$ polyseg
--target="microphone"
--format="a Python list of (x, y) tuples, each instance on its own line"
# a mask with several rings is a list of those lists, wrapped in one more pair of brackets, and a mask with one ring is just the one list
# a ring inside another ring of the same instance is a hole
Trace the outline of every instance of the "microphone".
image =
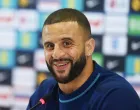
[(47, 101), (48, 100), (51, 98), (52, 94), (53, 93), (49, 93), (47, 94), (40, 99), (33, 107), (28, 110), (34, 110), (37, 106), (45, 104)]

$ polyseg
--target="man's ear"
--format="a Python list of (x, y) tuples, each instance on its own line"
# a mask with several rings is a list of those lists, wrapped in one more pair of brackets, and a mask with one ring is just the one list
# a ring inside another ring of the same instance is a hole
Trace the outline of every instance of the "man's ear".
[(91, 56), (94, 51), (95, 47), (95, 40), (92, 38), (90, 38), (90, 39), (86, 41), (85, 46), (85, 52), (86, 56)]

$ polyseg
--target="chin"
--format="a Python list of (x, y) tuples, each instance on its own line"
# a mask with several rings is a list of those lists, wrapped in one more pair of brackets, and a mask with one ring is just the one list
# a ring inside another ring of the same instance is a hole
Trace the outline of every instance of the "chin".
[(66, 78), (56, 78), (57, 82), (60, 83), (64, 84), (69, 83), (68, 79)]
[(65, 84), (69, 82), (69, 80), (68, 76), (62, 76), (64, 75), (58, 76), (55, 74), (55, 78), (58, 83), (62, 83)]

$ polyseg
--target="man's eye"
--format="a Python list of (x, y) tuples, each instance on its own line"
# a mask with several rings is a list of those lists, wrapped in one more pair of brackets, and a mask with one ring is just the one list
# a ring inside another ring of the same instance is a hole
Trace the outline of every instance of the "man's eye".
[(73, 44), (71, 42), (63, 42), (64, 47), (69, 47)]
[(49, 50), (53, 50), (54, 48), (54, 44), (50, 44), (52, 43), (45, 45), (45, 49)]

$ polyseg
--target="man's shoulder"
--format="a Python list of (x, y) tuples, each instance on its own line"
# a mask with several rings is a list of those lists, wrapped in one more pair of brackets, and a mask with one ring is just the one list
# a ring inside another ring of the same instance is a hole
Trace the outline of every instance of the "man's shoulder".
[(120, 76), (120, 75), (105, 68), (100, 66), (97, 64), (96, 65), (96, 72), (101, 75), (100, 76), (98, 83), (98, 87), (99, 86), (102, 88), (108, 89), (111, 88), (131, 88), (132, 90), (132, 87), (130, 83), (122, 76)]
[(124, 91), (128, 93), (126, 94), (134, 94), (132, 95), (137, 96), (136, 92), (130, 83), (123, 77), (118, 74), (104, 68), (98, 65), (97, 66), (96, 68), (98, 68), (98, 73), (100, 73), (100, 75), (99, 79), (96, 83), (96, 88), (95, 92), (96, 91), (98, 95), (102, 97), (114, 92), (118, 91), (120, 91), (116, 93), (120, 94), (119, 92), (123, 91), (121, 92), (125, 92)]
[(109, 91), (113, 91), (119, 89), (124, 89), (129, 91), (130, 92), (134, 92), (134, 89), (130, 83), (123, 77), (117, 74), (117, 73), (107, 71), (109, 72), (107, 73), (103, 73), (103, 75), (101, 75), (98, 87), (99, 88), (101, 89), (101, 93), (103, 90), (103, 94), (106, 90), (106, 92)]
[(54, 78), (51, 78), (43, 80), (39, 86), (37, 88), (34, 94), (36, 94), (41, 97), (47, 93), (51, 91), (56, 84), (57, 83), (55, 79)]
[(40, 86), (44, 88), (45, 89), (49, 87), (51, 87), (55, 85), (57, 83), (55, 79), (54, 78), (51, 78), (43, 80), (39, 86), (40, 88)]
[[(138, 96), (136, 92), (129, 82), (126, 79), (119, 75), (113, 72), (108, 70), (101, 67), (99, 67), (98, 72), (100, 75), (100, 76), (96, 83), (94, 91), (91, 97), (90, 104), (92, 105), (91, 108), (97, 109), (105, 105), (107, 105), (107, 106), (111, 104), (114, 106), (116, 106), (116, 105), (121, 108), (123, 104), (125, 104), (126, 107), (126, 104), (130, 104), (129, 103), (123, 103), (121, 102), (117, 104), (113, 103), (112, 103), (114, 99), (116, 102), (120, 100), (126, 102), (128, 101), (129, 102), (133, 100), (133, 104), (130, 105), (130, 107), (134, 107), (133, 106), (135, 102), (138, 106), (140, 100), (139, 100)], [(113, 108), (109, 109), (107, 110), (113, 110), (111, 109)], [(123, 109), (119, 109), (121, 110)], [(109, 103), (106, 103), (107, 102)]]

